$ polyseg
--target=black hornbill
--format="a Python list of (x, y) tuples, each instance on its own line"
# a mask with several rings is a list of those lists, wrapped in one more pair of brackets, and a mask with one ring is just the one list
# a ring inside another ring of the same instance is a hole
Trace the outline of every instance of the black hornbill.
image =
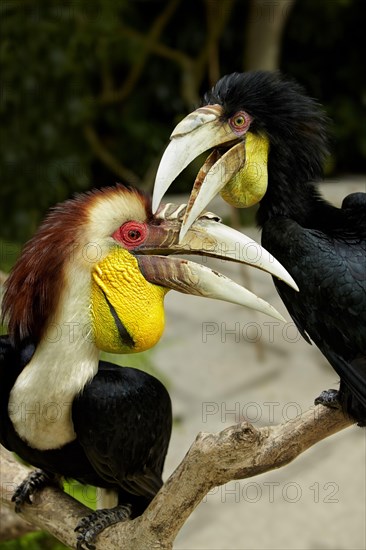
[[(101, 509), (80, 521), (78, 527), (78, 546), (91, 548), (95, 537), (104, 527), (123, 519), (141, 514), (163, 484), (161, 476), (170, 436), (172, 419), (170, 398), (162, 384), (153, 377), (139, 370), (121, 367), (99, 360), (100, 350), (116, 353), (128, 353), (146, 350), (158, 342), (164, 327), (164, 298), (169, 289), (224, 300), (254, 308), (278, 318), (283, 318), (270, 305), (220, 273), (186, 259), (171, 256), (181, 253), (199, 254), (252, 264), (294, 285), (292, 279), (277, 261), (257, 243), (221, 224), (215, 214), (205, 213), (197, 219), (182, 242), (178, 242), (185, 206), (165, 205), (153, 216), (150, 198), (135, 190), (118, 185), (81, 195), (56, 207), (27, 244), (8, 278), (3, 303), (3, 315), (8, 323), (9, 335), (0, 338), (0, 443), (40, 470), (34, 472), (19, 486), (14, 495), (17, 511), (30, 500), (33, 493), (47, 483), (58, 483), (61, 478), (68, 478), (117, 492), (116, 506), (108, 511)], [(257, 261), (250, 259), (252, 245), (258, 247)]]
[(204, 105), (184, 118), (173, 131), (170, 143), (161, 161), (156, 179), (153, 202), (153, 211), (176, 176), (201, 152), (214, 148), (196, 177), (181, 232), (183, 237), (195, 218), (218, 192), (232, 206), (245, 207), (258, 203), (257, 221), (262, 230), (262, 243), (286, 268), (299, 286), (299, 294), (275, 280), (276, 288), (303, 337), (308, 341), (313, 340), (340, 377), (340, 390), (324, 392), (317, 401), (332, 406), (340, 406), (361, 425), (366, 425), (366, 193), (356, 193), (345, 198), (341, 208), (336, 208), (321, 197), (314, 183), (323, 177), (323, 165), (327, 152), (327, 120), (316, 101), (306, 96), (299, 85), (277, 73), (259, 71), (223, 76), (204, 97)]

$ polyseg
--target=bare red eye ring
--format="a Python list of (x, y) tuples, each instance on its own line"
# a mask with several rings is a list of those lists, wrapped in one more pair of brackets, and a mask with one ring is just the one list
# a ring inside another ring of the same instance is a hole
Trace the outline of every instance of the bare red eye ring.
[(239, 136), (245, 133), (249, 127), (252, 121), (252, 117), (243, 111), (238, 111), (234, 116), (229, 119), (229, 124), (234, 133)]
[(148, 232), (147, 225), (143, 223), (132, 221), (130, 221), (125, 223), (114, 232), (112, 236), (116, 240), (121, 243), (124, 247), (128, 249), (132, 249), (137, 247), (145, 241)]

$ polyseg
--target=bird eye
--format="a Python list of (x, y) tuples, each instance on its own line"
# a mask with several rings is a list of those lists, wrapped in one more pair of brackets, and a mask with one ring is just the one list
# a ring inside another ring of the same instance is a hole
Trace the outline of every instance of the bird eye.
[(141, 236), (141, 232), (137, 229), (131, 229), (133, 230), (129, 230), (128, 234), (128, 238), (132, 241), (134, 241), (138, 240)]
[(241, 135), (242, 134), (246, 131), (249, 126), (251, 121), (251, 117), (246, 113), (242, 111), (238, 112), (234, 116), (229, 119), (229, 123), (232, 129), (237, 135)]
[(244, 116), (243, 115), (239, 115), (234, 119), (233, 124), (237, 127), (242, 127), (245, 123), (246, 121)]
[(130, 221), (125, 223), (120, 227), (113, 233), (113, 238), (121, 243), (124, 247), (128, 249), (132, 249), (138, 246), (144, 242), (146, 238), (147, 234), (147, 228), (146, 224), (138, 222)]

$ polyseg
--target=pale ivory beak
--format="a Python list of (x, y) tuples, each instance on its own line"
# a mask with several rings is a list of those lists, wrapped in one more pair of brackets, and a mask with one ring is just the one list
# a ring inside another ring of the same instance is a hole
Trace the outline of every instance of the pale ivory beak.
[(210, 213), (205, 213), (194, 222), (183, 239), (179, 241), (179, 234), (185, 209), (183, 205), (178, 206), (167, 204), (156, 216), (164, 221), (144, 243), (134, 251), (142, 273), (146, 279), (153, 283), (185, 293), (226, 301), (260, 311), (282, 321), (286, 321), (275, 308), (251, 292), (220, 273), (209, 268), (185, 259), (171, 257), (172, 254), (199, 254), (250, 265), (265, 271), (285, 281), (288, 285), (297, 290), (297, 286), (293, 279), (278, 261), (260, 245), (245, 235), (220, 223), (220, 218)]
[(210, 148), (233, 140), (235, 137), (227, 124), (221, 123), (219, 117), (222, 111), (221, 105), (209, 105), (198, 109), (187, 116), (177, 125), (170, 137), (171, 141), (164, 153), (159, 165), (155, 181), (153, 196), (152, 207), (153, 213), (156, 212), (163, 196), (177, 176), (199, 155)]
[(220, 119), (222, 112), (222, 107), (218, 105), (208, 105), (191, 113), (178, 124), (171, 135), (171, 141), (164, 153), (157, 172), (154, 189), (152, 207), (155, 213), (162, 198), (174, 180), (192, 160), (205, 151), (213, 147), (232, 143), (231, 147), (221, 155), (216, 149), (208, 158), (201, 169), (194, 183), (181, 228), (180, 238), (183, 239), (192, 223), (203, 211), (211, 200), (217, 195), (245, 164), (245, 138), (235, 143), (237, 139), (227, 122)]

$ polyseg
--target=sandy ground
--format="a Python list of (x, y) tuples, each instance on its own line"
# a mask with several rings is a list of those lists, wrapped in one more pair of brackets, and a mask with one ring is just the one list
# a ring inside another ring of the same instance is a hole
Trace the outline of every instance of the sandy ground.
[[(154, 362), (169, 380), (175, 415), (182, 420), (174, 430), (165, 470), (165, 477), (177, 466), (199, 431), (218, 431), (245, 418), (260, 426), (276, 423), (293, 417), (311, 406), (314, 399), (322, 390), (337, 386), (337, 376), (316, 348), (307, 344), (296, 331), (274, 288), (270, 276), (249, 268), (245, 273), (252, 290), (275, 306), (289, 321), (284, 325), (270, 318), (230, 304), (187, 296), (172, 292), (168, 294), (166, 307), (167, 327), (164, 335), (154, 352)], [(351, 427), (319, 444), (282, 469), (247, 480), (232, 482), (212, 492), (196, 510), (179, 535), (175, 544), (176, 550), (315, 549), (357, 550), (366, 548), (366, 431), (356, 427)], [(366, 191), (365, 178), (348, 178), (347, 180), (328, 182), (322, 186), (322, 193), (338, 206), (345, 195), (356, 190)], [(236, 265), (226, 270), (222, 261), (215, 266), (239, 282), (241, 275)], [(221, 200), (209, 208), (223, 215), (225, 206)], [(246, 233), (259, 240), (259, 232), (254, 228), (245, 229)]]

